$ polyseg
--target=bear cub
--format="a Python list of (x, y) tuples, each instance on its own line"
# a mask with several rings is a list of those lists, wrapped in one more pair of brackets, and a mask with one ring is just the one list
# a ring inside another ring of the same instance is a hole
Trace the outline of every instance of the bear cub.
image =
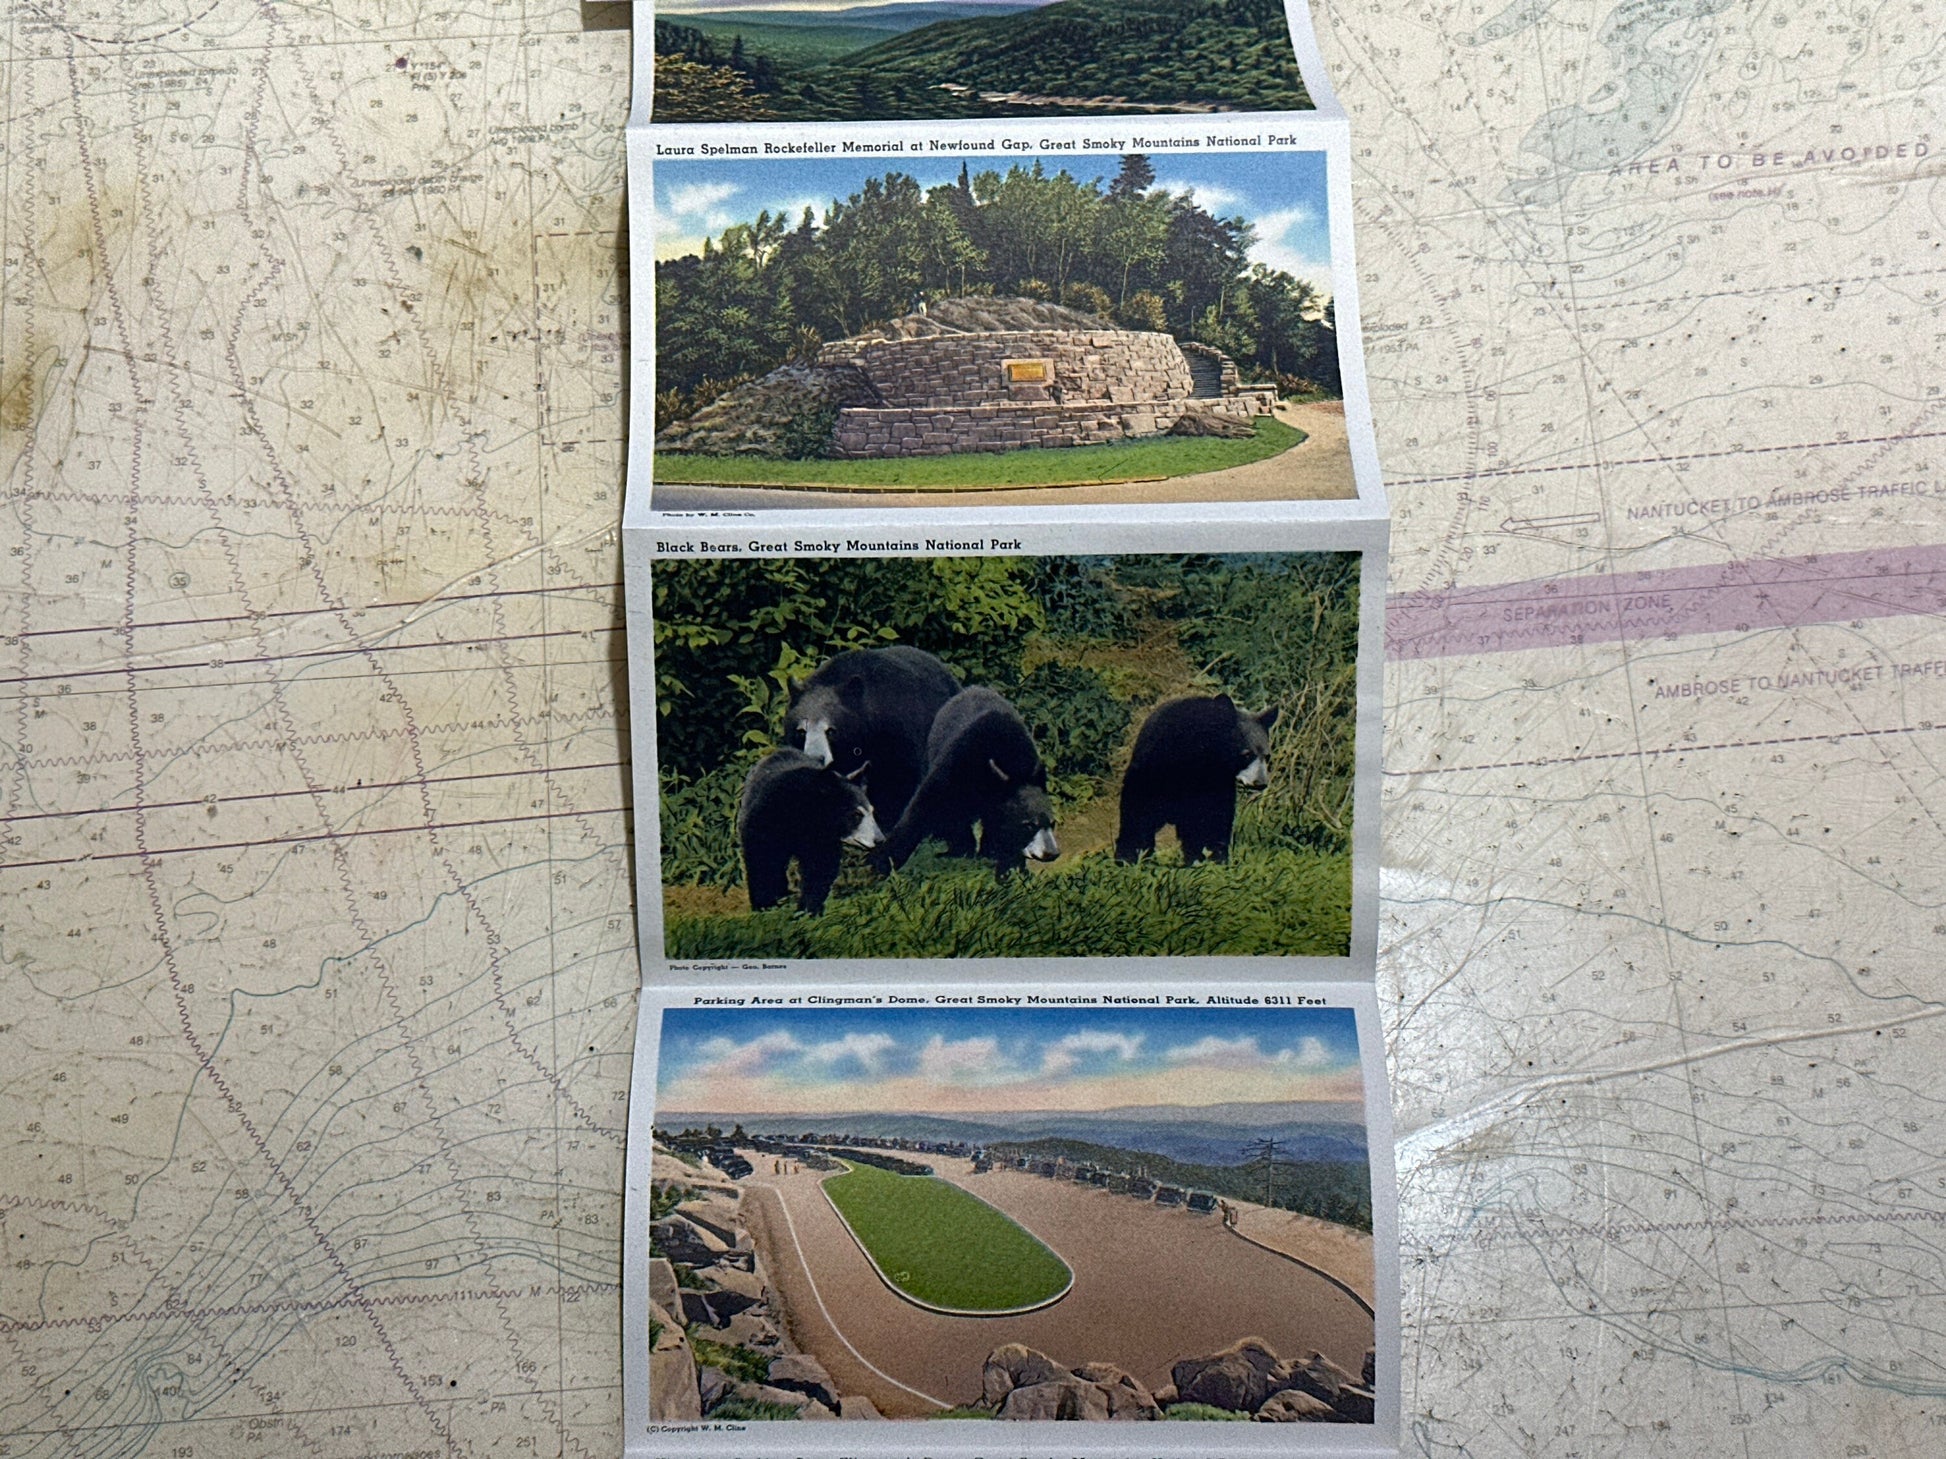
[(785, 744), (848, 777), (870, 764), (862, 782), (879, 817), (885, 824), (896, 824), (922, 775), (928, 734), (939, 709), (961, 689), (958, 678), (938, 658), (922, 650), (900, 645), (876, 649), (843, 651), (824, 663), (806, 679), (792, 684), (785, 725)]
[(1255, 715), (1241, 710), (1225, 695), (1212, 698), (1183, 698), (1162, 703), (1151, 713), (1138, 733), (1122, 786), (1116, 860), (1129, 863), (1154, 850), (1156, 836), (1164, 826), (1175, 826), (1186, 864), (1207, 857), (1216, 862), (1227, 861), (1234, 824), (1236, 786), (1261, 789), (1268, 781), (1269, 732), (1280, 714), (1275, 705)]
[(736, 823), (752, 911), (763, 911), (788, 897), (788, 867), (794, 859), (799, 865), (799, 909), (814, 915), (821, 913), (840, 869), (844, 843), (871, 850), (884, 840), (862, 781), (866, 766), (845, 777), (800, 750), (775, 750), (752, 768), (743, 786)]
[[(959, 692), (939, 711), (927, 740), (924, 777), (887, 843), (886, 858), (892, 866), (902, 865), (928, 837), (942, 840), (949, 855), (970, 856), (977, 852), (993, 863), (1000, 877), (1023, 868), (1026, 858), (1049, 862), (1059, 855), (1051, 803), (1046, 792), (1046, 774), (1027, 727), (1016, 709), (999, 692), (976, 686)], [(976, 848), (974, 830), (976, 822), (981, 830)]]

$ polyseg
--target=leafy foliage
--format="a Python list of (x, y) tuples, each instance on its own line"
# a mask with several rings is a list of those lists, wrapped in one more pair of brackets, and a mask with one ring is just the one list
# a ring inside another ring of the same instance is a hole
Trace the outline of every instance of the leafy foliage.
[(964, 167), (957, 182), (926, 189), (905, 172), (873, 177), (818, 218), (809, 206), (797, 220), (765, 211), (706, 240), (700, 252), (656, 264), (657, 386), (675, 408), (699, 409), (725, 378), (758, 376), (805, 353), (808, 339), (837, 339), (907, 313), (914, 299), (985, 292), (1049, 298), (1224, 349), (1249, 373), (1301, 377), (1323, 389), (1338, 389), (1337, 339), (1331, 309), (1310, 282), (1248, 261), (1253, 229), (1243, 217), (1218, 217), (1186, 195), (1155, 188), (1147, 159), (1131, 153), (1114, 179), (1085, 179), (1036, 161), (974, 174)]
[[(1139, 1169), (1156, 1182), (1261, 1204), (1266, 1190), (1262, 1164), (1225, 1166), (1178, 1161), (1144, 1151), (1132, 1151), (1073, 1139), (1044, 1138), (993, 1143), (991, 1150), (997, 1156), (1025, 1155), (1037, 1158), (1059, 1158), (1132, 1173)], [(1369, 1167), (1361, 1161), (1286, 1161), (1279, 1159), (1271, 1186), (1275, 1207), (1371, 1232), (1372, 1218)]]
[(795, 1406), (768, 1401), (740, 1398), (732, 1396), (721, 1400), (711, 1408), (706, 1416), (713, 1421), (779, 1421), (802, 1419), (802, 1410)]
[[(685, 805), (682, 790), (725, 766), (745, 767), (777, 744), (792, 681), (807, 676), (824, 660), (847, 649), (905, 643), (935, 653), (968, 682), (1011, 683), (1028, 635), (1041, 626), (1042, 611), (1029, 592), (1027, 560), (984, 557), (932, 558), (781, 558), (659, 563), (653, 568), (658, 748), (665, 783)], [(711, 804), (734, 803), (734, 794), (715, 784), (706, 793)]]
[[(848, 120), (1036, 115), (1063, 109), (1057, 97), (1125, 98), (1145, 111), (1192, 105), (1240, 110), (1302, 110), (1312, 106), (1296, 64), (1285, 14), (1275, 0), (1067, 0), (1015, 14), (936, 22), (823, 61), (801, 39), (783, 43), (765, 27), (753, 27), (747, 47), (739, 31), (727, 47), (718, 21), (707, 37), (692, 27), (657, 22), (657, 120), (734, 120), (685, 94), (667, 96), (661, 83), (665, 58), (714, 67), (760, 93), (761, 115), (775, 119)], [(988, 99), (1016, 93), (1042, 101)]]
[(673, 1184), (657, 1184), (652, 1186), (650, 1218), (653, 1223), (670, 1214), (685, 1201), (694, 1196), (695, 1192), (686, 1187)]
[(685, 1330), (697, 1366), (712, 1366), (741, 1381), (759, 1383), (767, 1381), (771, 1358), (746, 1346), (722, 1342), (707, 1335), (707, 1330), (698, 1325), (690, 1325)]
[(1013, 702), (1027, 722), (1051, 772), (1067, 776), (1103, 776), (1108, 772), (1112, 757), (1121, 744), (1131, 717), (1130, 709), (1111, 694), (1099, 675), (1087, 668), (1049, 661), (1030, 671), (1013, 694)]
[(652, 570), (664, 885), (730, 888), (742, 880), (733, 822), (744, 776), (779, 741), (791, 683), (840, 650), (898, 642), (935, 652), (968, 683), (995, 686), (1021, 710), (1049, 767), (1061, 818), (1114, 804), (1117, 771), (1147, 710), (1168, 697), (1224, 691), (1251, 709), (1280, 704), (1268, 789), (1241, 800), (1230, 866), (1183, 868), (1164, 862), (1126, 869), (1087, 855), (996, 887), (990, 870), (923, 853), (894, 883), (878, 882), (854, 854), (823, 917), (806, 920), (786, 906), (752, 917), (671, 907), (667, 951), (673, 957), (1126, 954), (1212, 951), (1337, 954), (1346, 946), (1358, 606), (1357, 555), (1327, 553), (1024, 558), (812, 558), (661, 562)]
[(1253, 709), (1277, 703), (1283, 711), (1273, 745), (1269, 788), (1245, 804), (1238, 817), (1238, 840), (1244, 844), (1312, 845), (1348, 850), (1354, 767), (1354, 741), (1341, 728), (1355, 714), (1359, 606), (1358, 559), (1350, 555), (1321, 553), (1212, 561), (1185, 579), (1185, 592), (1197, 609), (1183, 621), (1181, 644), (1203, 668)]

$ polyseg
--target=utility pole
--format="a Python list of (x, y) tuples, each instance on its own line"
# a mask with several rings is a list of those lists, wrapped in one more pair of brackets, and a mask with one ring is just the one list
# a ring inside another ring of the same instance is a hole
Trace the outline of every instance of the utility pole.
[(1245, 1154), (1262, 1160), (1264, 1165), (1265, 1187), (1264, 1203), (1267, 1208), (1274, 1206), (1274, 1189), (1273, 1185), (1278, 1141), (1269, 1137), (1249, 1143), (1245, 1148)]

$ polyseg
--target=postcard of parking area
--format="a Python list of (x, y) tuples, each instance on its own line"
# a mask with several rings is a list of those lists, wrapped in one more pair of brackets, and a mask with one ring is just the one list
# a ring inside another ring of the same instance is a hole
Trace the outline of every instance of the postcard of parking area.
[(1320, 552), (657, 559), (651, 568), (663, 954), (688, 964), (764, 959), (1260, 956), (1346, 958), (1352, 941), (1362, 553)]
[(852, 5), (722, 4), (715, 0), (661, 0), (655, 17), (653, 119), (658, 122), (840, 121), (1309, 111), (1312, 107), (1283, 0), (917, 0)]
[[(1375, 1437), (1380, 1349), (1392, 1341), (1375, 1317), (1374, 1182), (1356, 1013), (1326, 997), (1257, 993), (1219, 1000), (1131, 996), (1080, 1007), (1031, 1007), (1023, 996), (907, 997), (857, 989), (838, 1006), (668, 1006), (661, 1014), (648, 1194), (629, 1239), (647, 1242), (646, 1301), (630, 1301), (631, 1322), (646, 1321), (650, 1420), (665, 1424), (822, 1420), (1189, 1421), (1211, 1429), (1156, 1428), (1139, 1436), (1140, 1452), (1227, 1453), (1226, 1421), (1288, 1427), (1236, 1435), (1312, 1453)], [(906, 1454), (963, 1441), (1024, 1453), (1027, 1441), (951, 1426), (907, 1441)]]
[(1059, 505), (1357, 499), (1359, 492), (1348, 431), (1337, 322), (1325, 150), (1241, 150), (1149, 155), (1110, 153), (658, 160), (655, 165), (654, 509), (663, 510)]

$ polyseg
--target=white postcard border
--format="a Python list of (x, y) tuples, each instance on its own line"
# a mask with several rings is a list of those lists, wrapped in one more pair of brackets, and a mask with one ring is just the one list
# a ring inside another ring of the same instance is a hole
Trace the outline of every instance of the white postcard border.
[[(1379, 833), (1387, 523), (1373, 520), (1166, 523), (1086, 520), (1007, 526), (1002, 541), (1021, 543), (973, 553), (946, 551), (777, 551), (774, 545), (807, 541), (847, 543), (854, 534), (826, 522), (811, 530), (765, 517), (753, 523), (659, 517), (625, 531), (623, 541), (634, 804), (638, 935), (643, 983), (726, 980), (789, 983), (800, 979), (882, 981), (890, 971), (930, 981), (980, 976), (1126, 980), (1143, 959), (1136, 957), (793, 959), (732, 963), (669, 960), (665, 952), (661, 870), (660, 783), (656, 738), (652, 571), (656, 560), (689, 560), (689, 553), (657, 550), (675, 544), (719, 544), (724, 558), (880, 556), (1026, 556), (1353, 551), (1362, 553), (1355, 723), (1350, 938), (1344, 956), (1169, 956), (1168, 963), (1185, 977), (1374, 980), (1377, 950)], [(899, 538), (950, 529), (933, 515), (873, 522), (872, 536)]]
[[(1137, 997), (1170, 996), (1200, 1000), (1301, 993), (1327, 1007), (1350, 1008), (1356, 1017), (1372, 1190), (1376, 1422), (1372, 1426), (1173, 1423), (1006, 1423), (1003, 1443), (990, 1424), (929, 1421), (745, 1424), (722, 1432), (698, 1425), (650, 1425), (648, 1380), (648, 1236), (658, 1055), (662, 1013), (745, 991), (771, 993), (767, 984), (645, 988), (640, 1003), (630, 1099), (624, 1225), (623, 1324), (625, 1453), (628, 1459), (817, 1459), (979, 1455), (1023, 1459), (1206, 1459), (1262, 1455), (1315, 1455), (1338, 1459), (1397, 1459), (1401, 1419), (1401, 1319), (1397, 1181), (1384, 1037), (1372, 985), (1355, 983), (1209, 982), (1187, 975), (1177, 982), (1133, 981), (1110, 988), (1022, 979), (927, 988), (928, 997), (958, 995), (1076, 997), (1109, 994)], [(911, 987), (837, 979), (799, 985), (796, 994), (856, 997), (889, 991), (911, 996)]]

